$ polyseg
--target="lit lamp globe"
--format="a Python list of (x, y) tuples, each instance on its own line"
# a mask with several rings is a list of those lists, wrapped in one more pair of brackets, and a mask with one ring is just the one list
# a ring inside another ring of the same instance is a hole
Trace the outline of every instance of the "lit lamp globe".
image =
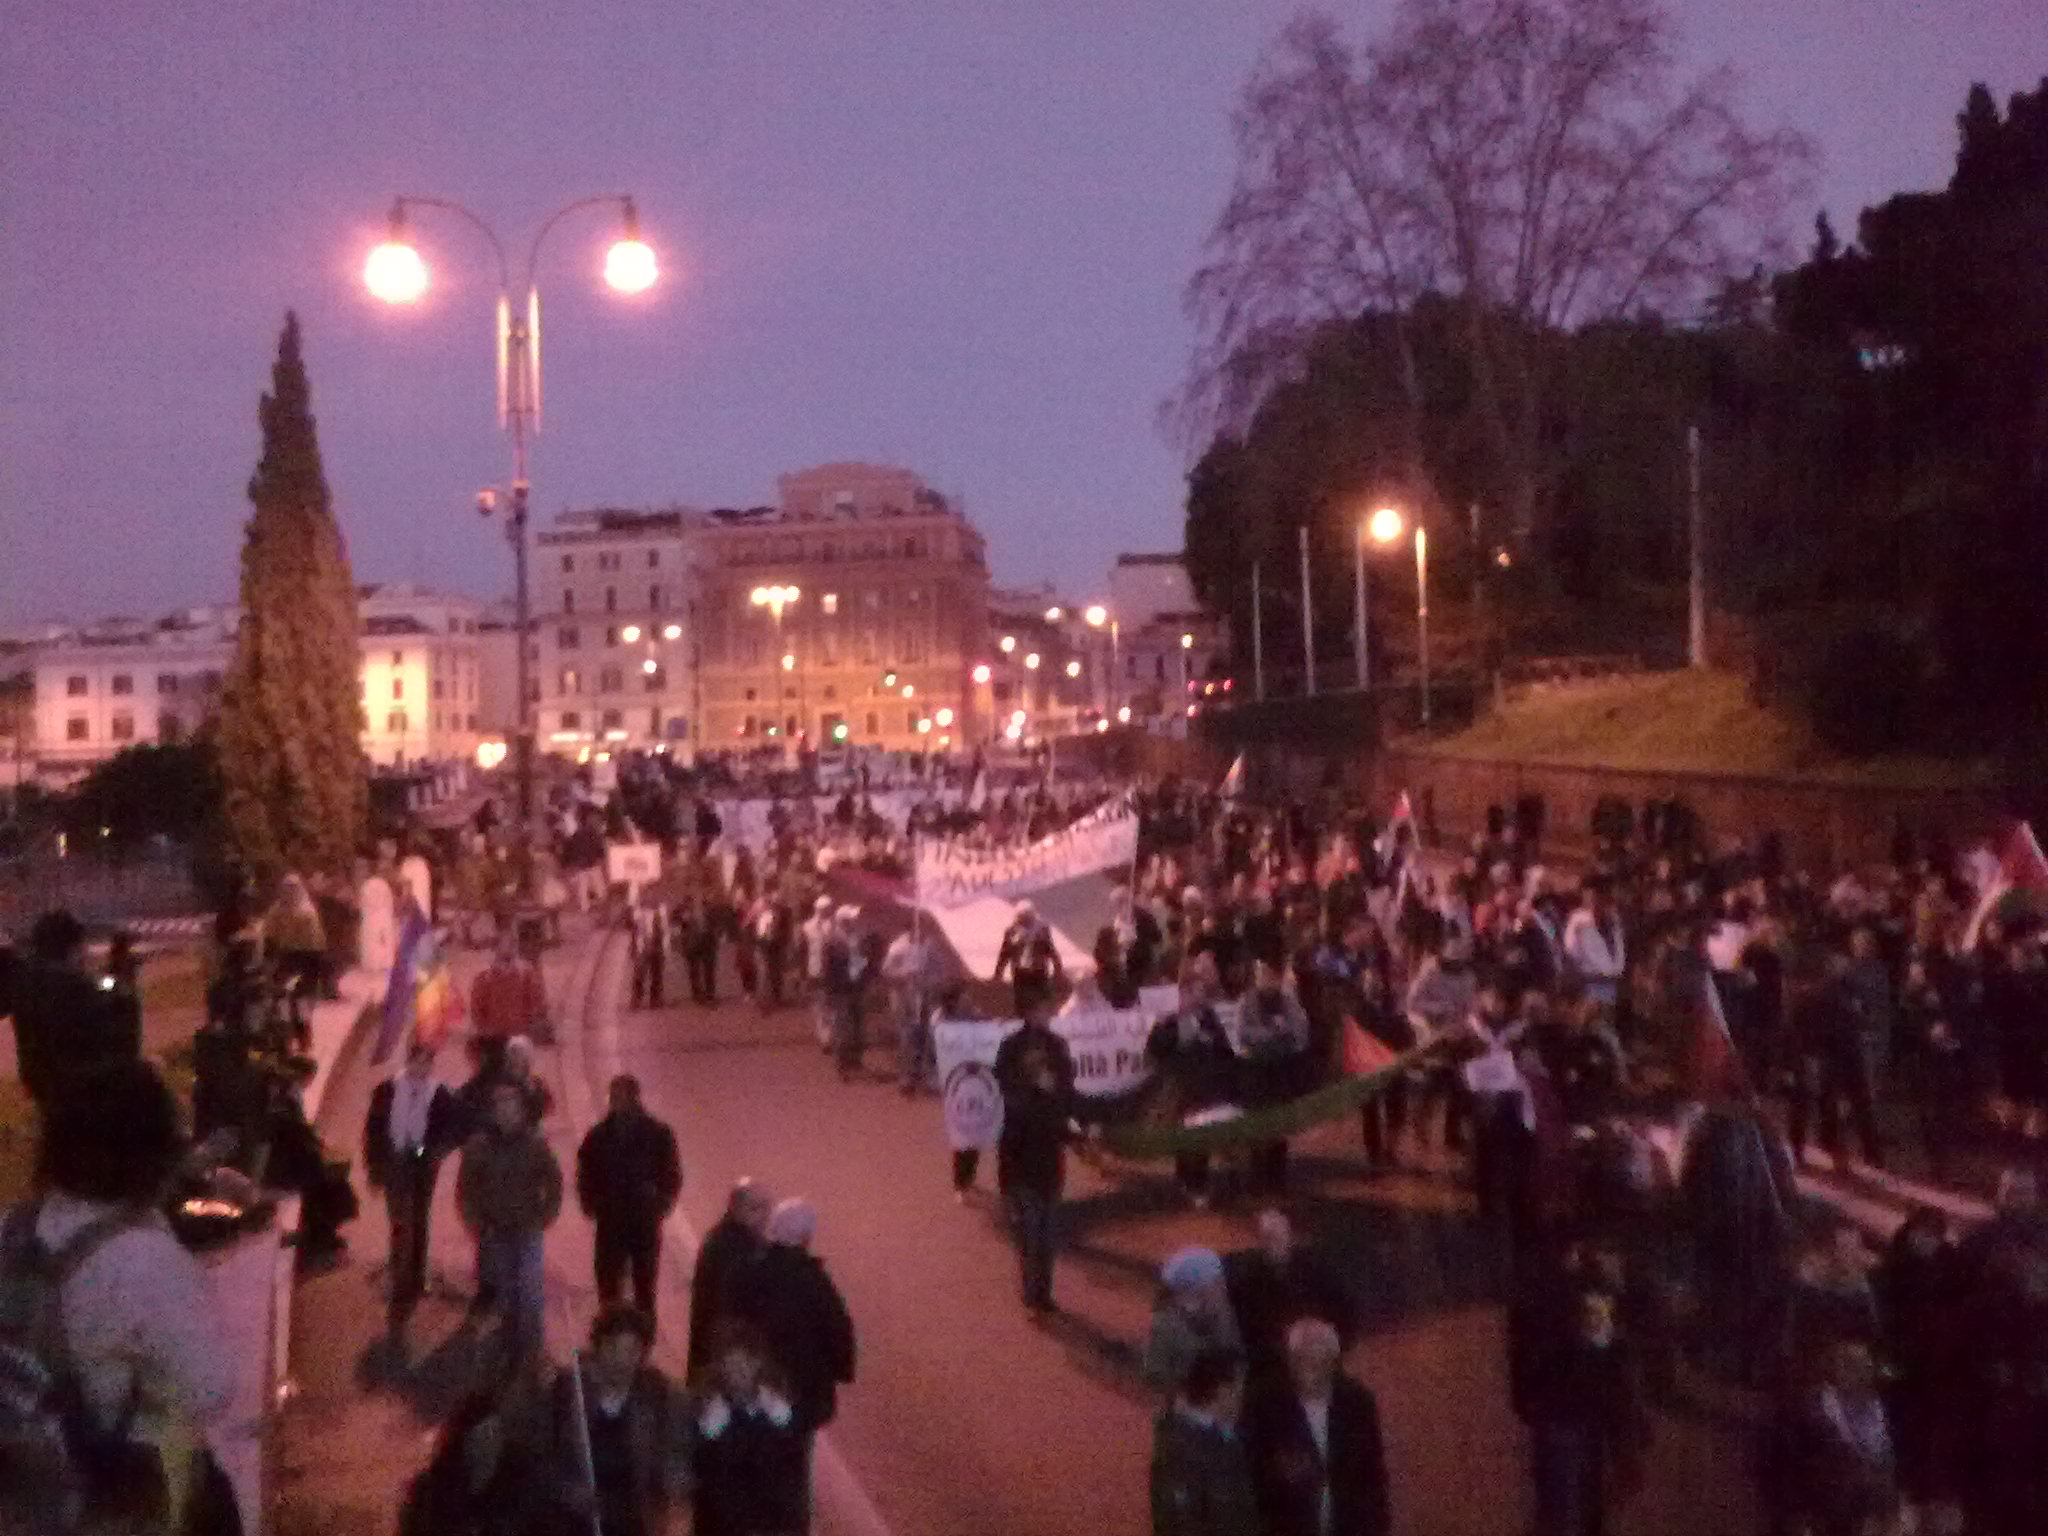
[(365, 284), (373, 296), (386, 303), (405, 304), (416, 302), (425, 292), (428, 280), (424, 262), (413, 246), (397, 241), (386, 241), (373, 248), (366, 263), (364, 275)]
[(1383, 545), (1391, 544), (1402, 536), (1405, 526), (1403, 516), (1396, 508), (1382, 507), (1372, 512), (1367, 523), (1367, 533), (1374, 542)]
[(604, 267), (604, 281), (616, 292), (630, 294), (644, 292), (657, 281), (659, 274), (658, 263), (652, 248), (638, 238), (627, 238), (614, 243), (608, 250)]

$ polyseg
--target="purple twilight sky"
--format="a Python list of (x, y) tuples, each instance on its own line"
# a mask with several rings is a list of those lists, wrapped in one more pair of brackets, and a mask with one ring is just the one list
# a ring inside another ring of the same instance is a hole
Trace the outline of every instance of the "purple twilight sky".
[[(0, 626), (231, 597), (261, 389), (285, 307), (301, 312), (325, 459), (359, 578), (412, 578), (492, 594), (510, 580), (502, 546), (470, 511), (476, 489), (507, 476), (508, 450), (493, 421), (488, 252), (452, 221), (419, 228), (436, 286), (415, 310), (385, 311), (362, 293), (360, 266), (397, 191), (465, 201), (521, 251), (540, 217), (587, 192), (631, 191), (668, 273), (654, 293), (622, 303), (596, 280), (610, 226), (596, 214), (560, 227), (542, 258), (548, 410), (533, 469), (537, 513), (593, 503), (766, 502), (778, 471), (839, 457), (902, 462), (968, 503), (1006, 583), (1051, 577), (1086, 595), (1118, 550), (1177, 546), (1183, 463), (1153, 424), (1189, 347), (1177, 297), (1230, 174), (1228, 118), (1240, 81), (1296, 0), (902, 0), (439, 4), (281, 0), (34, 0), (10, 10), (0, 84)], [(1755, 116), (1805, 130), (1823, 151), (1819, 195), (1846, 230), (1864, 202), (1946, 177), (1956, 112), (1973, 78), (2004, 96), (2048, 72), (2048, 13), (2032, 0), (1677, 0), (1690, 58), (1738, 66)], [(1384, 20), (1392, 0), (1336, 6), (1356, 37)]]

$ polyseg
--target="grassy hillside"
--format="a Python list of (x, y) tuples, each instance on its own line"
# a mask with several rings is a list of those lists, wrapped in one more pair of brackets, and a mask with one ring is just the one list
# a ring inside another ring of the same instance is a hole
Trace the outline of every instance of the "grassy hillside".
[(1436, 739), (1411, 738), (1398, 744), (1463, 757), (1647, 770), (1790, 778), (1845, 783), (1926, 786), (1968, 785), (1981, 781), (1989, 771), (1984, 764), (1923, 757), (1886, 757), (1855, 763), (1831, 757), (1799, 719), (1749, 702), (1742, 677), (1711, 671), (1677, 671), (1544, 686), (1522, 691), (1460, 734)]

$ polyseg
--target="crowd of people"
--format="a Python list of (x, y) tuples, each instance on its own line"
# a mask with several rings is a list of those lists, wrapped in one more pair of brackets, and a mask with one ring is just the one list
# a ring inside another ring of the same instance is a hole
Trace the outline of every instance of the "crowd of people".
[[(1339, 797), (1264, 805), (1186, 781), (920, 781), (893, 820), (857, 785), (825, 804), (777, 784), (682, 775), (652, 761), (624, 765), (615, 793), (564, 786), (542, 862), (564, 908), (611, 901), (605, 850), (620, 841), (661, 843), (665, 869), (626, 912), (633, 1007), (720, 1003), (727, 980), (760, 1012), (808, 1002), (841, 1078), (863, 1077), (870, 1032), (893, 1034), (905, 1093), (933, 1087), (932, 1026), (1000, 997), (1017, 1019), (992, 1068), (1004, 1104), (995, 1177), (1029, 1315), (1052, 1318), (1068, 1152), (1098, 1135), (1105, 1107), (1082, 1102), (1057, 1010), (1178, 989), (1147, 1038), (1148, 1088), (1108, 1112), (1165, 1127), (1227, 1123), (1356, 1072), (1360, 1152), (1371, 1173), (1418, 1168), (1464, 1179), (1502, 1258), (1511, 1406), (1527, 1427), (1537, 1536), (1598, 1533), (1641, 1475), (1660, 1405), (1694, 1372), (1738, 1383), (1763, 1406), (1754, 1475), (1774, 1533), (1847, 1536), (1919, 1529), (2012, 1536), (2047, 1530), (2048, 1208), (2031, 1167), (2048, 1120), (2048, 967), (2038, 913), (1979, 893), (1948, 850), (1904, 848), (1881, 870), (1793, 870), (1773, 837), (1712, 845), (1684, 807), (1604, 808), (1583, 869), (1546, 863), (1541, 807), (1496, 811), (1466, 850), (1429, 847), (1405, 805), (1385, 819)], [(408, 1532), (654, 1531), (685, 1501), (700, 1532), (772, 1536), (807, 1528), (810, 1448), (857, 1363), (849, 1309), (813, 1247), (817, 1213), (742, 1182), (701, 1250), (691, 1284), (686, 1380), (672, 1384), (653, 1366), (662, 1226), (684, 1183), (678, 1142), (623, 1076), (565, 1172), (545, 1133), (553, 1105), (533, 1054), (554, 1032), (535, 942), (502, 904), (508, 849), (487, 818), (432, 852), (442, 921), (497, 936), (470, 990), (470, 1076), (440, 1082), (432, 1041), (417, 1041), (372, 1097), (360, 1154), (389, 1226), (388, 1347), (401, 1357), (429, 1276), (427, 1227), (443, 1162), (477, 1258), (471, 1322), (496, 1322), (499, 1370), (447, 1423), (404, 1515)], [(1293, 1232), (1287, 1136), (1251, 1134), (1177, 1152), (1173, 1177), (1192, 1206), (1249, 1200), (1259, 1241), (1239, 1254), (1186, 1248), (1165, 1264), (1141, 1370), (1157, 1401), (1150, 1507), (1159, 1536), (1378, 1536), (1391, 1530), (1391, 1480), (1374, 1398), (1341, 1365), (1361, 1326), (1358, 1287)], [(11, 983), (24, 1082), (45, 1109), (38, 1196), (0, 1237), (62, 1261), (64, 1288), (101, 1267), (154, 1263), (164, 1189), (192, 1168), (140, 1053), (132, 961), (86, 966), (76, 928), (49, 921)], [(898, 891), (920, 835), (996, 849), (1060, 830), (1116, 786), (1134, 794), (1141, 849), (1082, 967), (1025, 902), (988, 978), (962, 977), (921, 922), (883, 941), (858, 893)], [(337, 924), (325, 886), (288, 882), (259, 926), (237, 916), (221, 929), (195, 1129), (214, 1147), (284, 1145), (306, 1003), (332, 986)], [(1929, 1202), (1881, 1241), (1801, 1193), (1801, 1170), (1867, 1181), (1906, 1161), (1941, 1183), (1999, 1178), (1993, 1219), (1966, 1230)], [(545, 1365), (541, 1247), (571, 1191), (592, 1224), (597, 1317), (571, 1365)], [(202, 1408), (223, 1394), (196, 1303), (156, 1322), (149, 1377)], [(75, 1085), (133, 1100), (133, 1136), (85, 1136)], [(146, 1497), (205, 1508), (218, 1472), (202, 1460)], [(127, 1439), (131, 1407), (104, 1384), (86, 1408), (102, 1439)], [(762, 838), (726, 830), (737, 797), (768, 801)], [(971, 1148), (953, 1161), (963, 1198), (977, 1175)], [(312, 1138), (307, 1192), (333, 1170)]]

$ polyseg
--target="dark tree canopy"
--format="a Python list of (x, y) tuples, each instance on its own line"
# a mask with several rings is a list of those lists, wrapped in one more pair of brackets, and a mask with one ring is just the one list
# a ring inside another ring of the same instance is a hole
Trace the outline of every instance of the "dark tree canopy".
[(244, 872), (260, 879), (287, 871), (343, 870), (358, 848), (366, 813), (365, 771), (360, 748), (359, 647), (356, 599), (342, 539), (334, 520), (318, 446), (296, 315), (287, 316), (273, 369), (272, 388), (261, 400), (262, 452), (248, 489), (254, 510), (246, 528), (241, 575), (242, 619), (217, 725), (230, 858)]

